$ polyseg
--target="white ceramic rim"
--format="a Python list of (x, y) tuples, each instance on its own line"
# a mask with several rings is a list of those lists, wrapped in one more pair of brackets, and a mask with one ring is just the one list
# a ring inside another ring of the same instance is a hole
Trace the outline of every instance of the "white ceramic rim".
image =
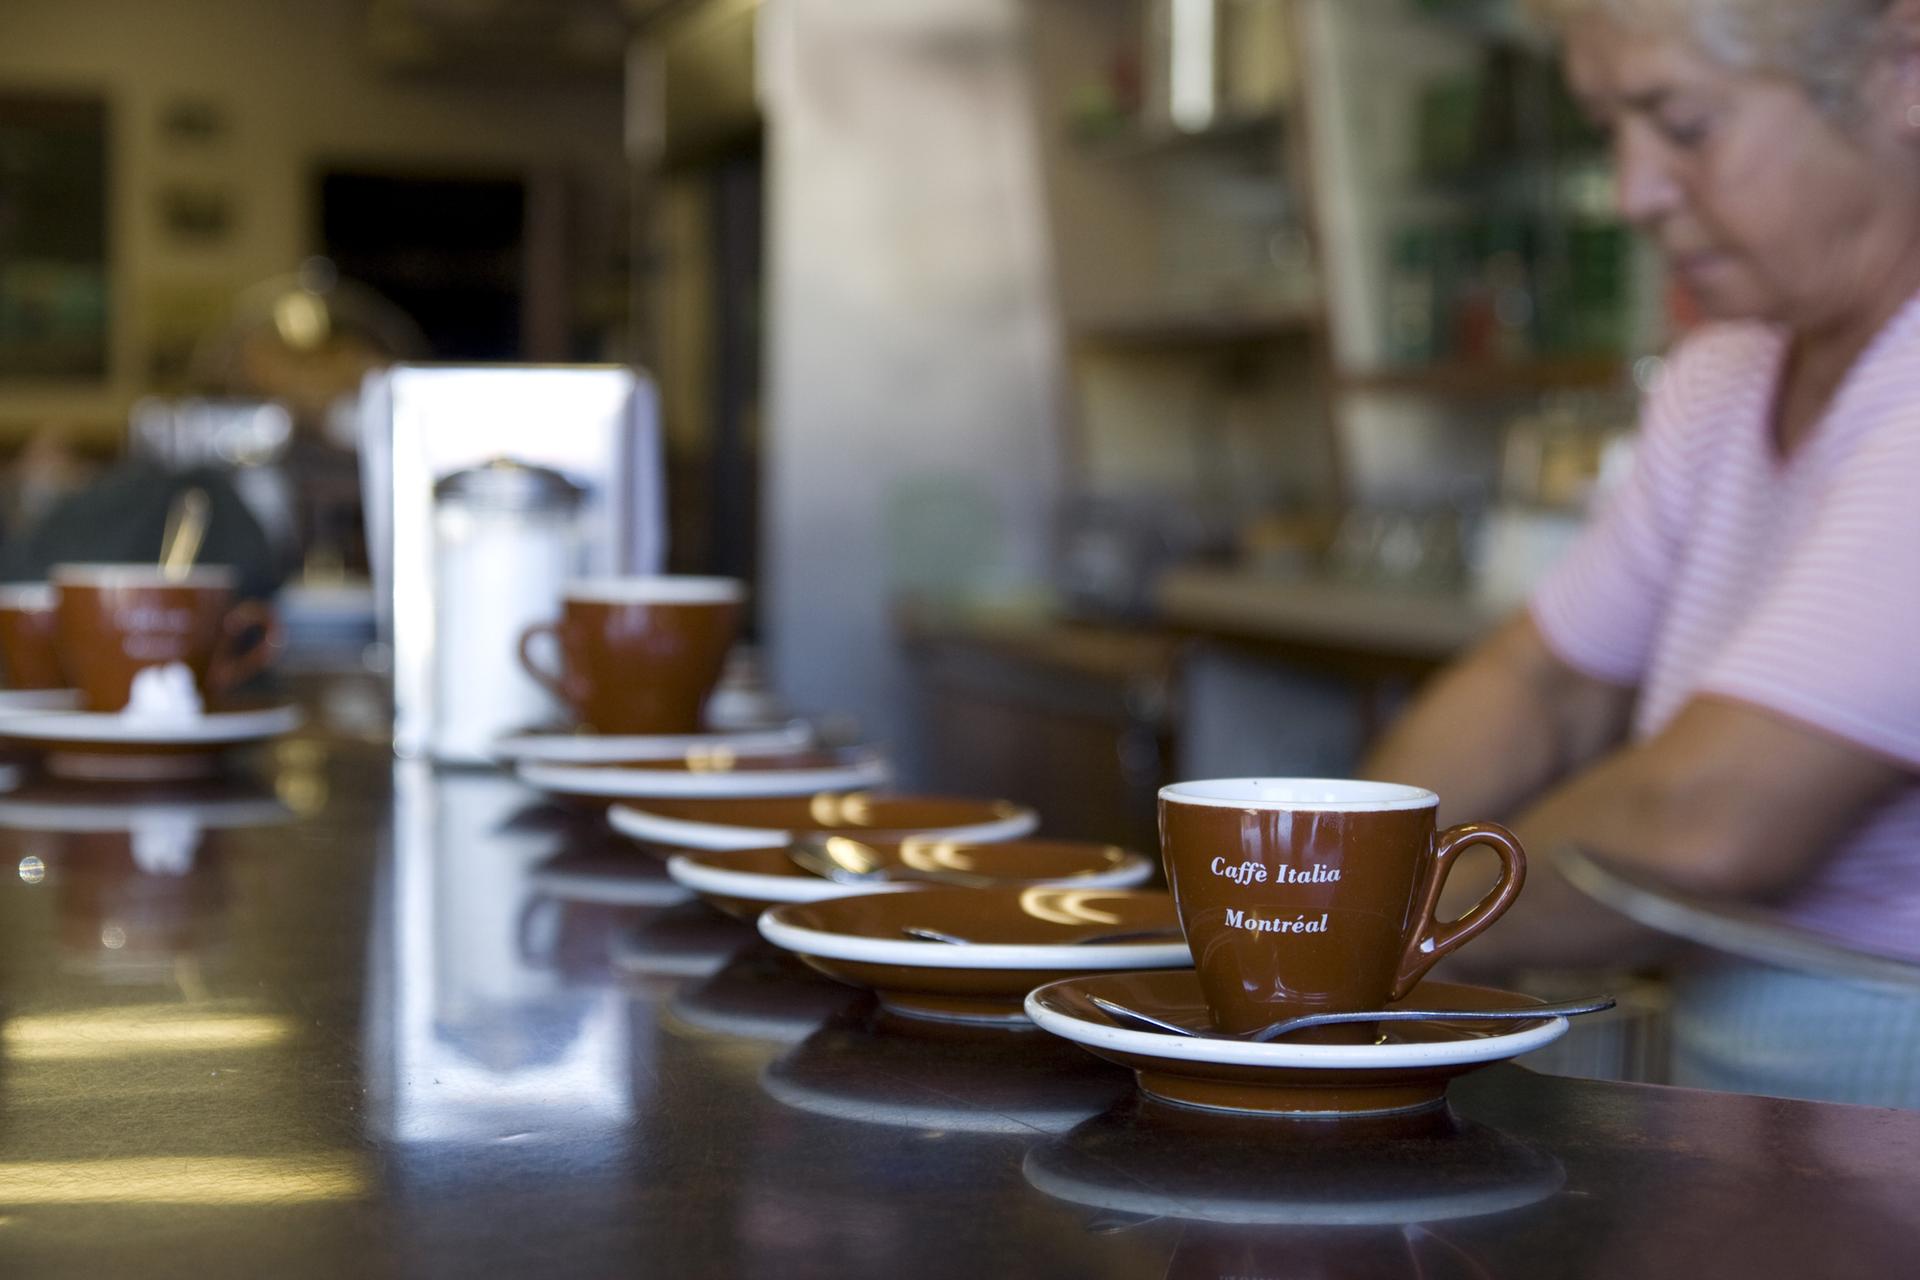
[(998, 1107), (918, 1106), (898, 1102), (879, 1104), (861, 1098), (845, 1098), (802, 1086), (772, 1073), (775, 1063), (762, 1070), (760, 1081), (763, 1090), (781, 1104), (815, 1115), (881, 1125), (972, 1134), (1004, 1134), (1063, 1133), (1099, 1113), (1098, 1107), (1031, 1109)]
[(1402, 784), (1343, 779), (1303, 778), (1237, 778), (1176, 783), (1161, 788), (1158, 794), (1162, 802), (1196, 806), (1251, 810), (1334, 812), (1379, 812), (1438, 807), (1438, 795), (1428, 790)]
[(0, 689), (0, 717), (77, 710), (81, 701), (80, 691), (73, 689), (18, 690), (14, 689)]
[(673, 881), (696, 893), (781, 905), (792, 903), (803, 904), (871, 893), (911, 891), (928, 886), (905, 883), (859, 885), (843, 884), (815, 876), (783, 876), (725, 870), (704, 865), (685, 854), (676, 854), (667, 861), (666, 870)]
[(563, 589), (563, 598), (568, 601), (604, 604), (730, 604), (745, 602), (747, 592), (743, 581), (731, 578), (669, 575), (589, 578), (570, 581)]
[(1046, 1005), (1046, 994), (1079, 981), (1068, 979), (1037, 988), (1026, 997), (1023, 1008), (1036, 1025), (1075, 1043), (1170, 1062), (1202, 1062), (1225, 1065), (1304, 1069), (1393, 1069), (1502, 1061), (1553, 1043), (1569, 1029), (1566, 1017), (1549, 1017), (1542, 1025), (1484, 1037), (1422, 1043), (1353, 1045), (1276, 1043), (1270, 1044), (1179, 1037), (1170, 1033), (1128, 1029), (1082, 1019)]
[[(627, 806), (615, 805), (608, 810), (609, 822), (616, 831), (638, 840), (661, 845), (707, 851), (768, 847), (792, 842), (794, 831), (746, 827), (670, 818)], [(868, 833), (874, 839), (925, 837), (961, 842), (987, 843), (1016, 839), (1031, 833), (1038, 825), (1038, 815), (1031, 809), (1021, 808), (1007, 817), (978, 825), (895, 832), (891, 828)]]
[(739, 755), (776, 754), (812, 746), (814, 737), (811, 725), (797, 720), (777, 728), (736, 731), (720, 731), (686, 735), (606, 735), (546, 733), (519, 733), (500, 738), (494, 745), (494, 755), (503, 761), (583, 764), (678, 759), (691, 753), (725, 749)]
[(817, 792), (863, 789), (886, 784), (892, 775), (886, 761), (875, 753), (865, 753), (847, 764), (809, 769), (705, 773), (615, 769), (601, 766), (522, 761), (515, 771), (522, 782), (538, 790), (576, 795), (640, 798), (741, 798), (809, 795)]
[(57, 601), (56, 587), (50, 582), (0, 584), (0, 608), (33, 611), (52, 610)]
[(230, 830), (283, 825), (295, 819), (294, 812), (277, 799), (258, 797), (167, 803), (114, 804), (110, 800), (62, 803), (0, 798), (0, 829), (60, 833), (128, 832), (154, 821), (178, 822), (184, 819), (205, 830)]
[(170, 574), (157, 565), (137, 563), (73, 563), (55, 565), (48, 578), (55, 587), (66, 585), (102, 587), (234, 587), (238, 576), (229, 565), (197, 565), (177, 575)]
[(1565, 1171), (1554, 1187), (1530, 1184), (1385, 1200), (1303, 1204), (1257, 1197), (1238, 1199), (1226, 1196), (1197, 1197), (1184, 1194), (1157, 1194), (1134, 1186), (1117, 1187), (1068, 1176), (1044, 1166), (1039, 1148), (1030, 1148), (1022, 1162), (1022, 1174), (1031, 1186), (1059, 1200), (1126, 1214), (1226, 1225), (1366, 1226), (1459, 1220), (1510, 1211), (1542, 1200), (1565, 1185)]
[(291, 704), (248, 711), (208, 713), (191, 720), (130, 720), (119, 712), (57, 712), (0, 716), (0, 738), (84, 744), (224, 745), (258, 740), (297, 730), (305, 720), (301, 710)]
[(984, 944), (963, 946), (909, 939), (896, 940), (834, 933), (794, 925), (780, 918), (784, 907), (776, 907), (760, 915), (757, 928), (768, 941), (795, 953), (829, 959), (927, 969), (1095, 971), (1191, 966), (1191, 957), (1185, 941), (1094, 944)]
[[(905, 882), (864, 885), (843, 884), (815, 876), (782, 876), (728, 870), (703, 864), (683, 853), (668, 860), (667, 872), (675, 881), (697, 892), (771, 904), (808, 903), (868, 893), (918, 889), (938, 886)], [(1092, 875), (1030, 882), (1036, 887), (1133, 888), (1151, 878), (1153, 863), (1142, 855), (1133, 853), (1111, 870)]]
[(651, 877), (635, 878), (596, 875), (574, 871), (544, 869), (536, 867), (527, 874), (528, 886), (565, 901), (614, 906), (672, 906), (688, 901), (693, 897), (684, 887), (669, 880)]

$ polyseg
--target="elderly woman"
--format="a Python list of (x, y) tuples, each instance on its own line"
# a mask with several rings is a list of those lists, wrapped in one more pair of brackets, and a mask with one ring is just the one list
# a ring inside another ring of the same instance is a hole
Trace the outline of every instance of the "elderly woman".
[[(1454, 819), (1506, 812), (1536, 858), (1525, 896), (1464, 960), (1475, 965), (1561, 967), (1636, 959), (1646, 939), (1582, 898), (1552, 871), (1551, 851), (1574, 843), (1686, 893), (1774, 903), (1788, 920), (1859, 948), (1920, 962), (1920, 0), (1542, 0), (1564, 27), (1569, 77), (1578, 97), (1611, 134), (1622, 212), (1653, 240), (1711, 322), (1682, 341), (1646, 408), (1636, 469), (1521, 616), (1428, 689), (1368, 762), (1368, 773), (1432, 786)], [(1686, 1078), (1727, 1087), (1920, 1105), (1920, 1001), (1724, 963), (1682, 979), (1675, 1035)], [(1767, 1039), (1767, 1064), (1740, 1047)]]

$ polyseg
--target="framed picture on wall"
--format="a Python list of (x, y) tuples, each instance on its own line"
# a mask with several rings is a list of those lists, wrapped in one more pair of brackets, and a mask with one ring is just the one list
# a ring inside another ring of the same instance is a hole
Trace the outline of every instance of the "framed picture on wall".
[(109, 160), (108, 111), (104, 98), (19, 91), (0, 87), (0, 382), (94, 382), (108, 375), (109, 336), (108, 171)]

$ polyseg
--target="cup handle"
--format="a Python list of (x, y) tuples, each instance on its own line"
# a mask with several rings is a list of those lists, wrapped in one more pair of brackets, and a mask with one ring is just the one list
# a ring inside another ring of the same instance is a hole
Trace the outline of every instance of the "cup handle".
[[(245, 601), (229, 610), (222, 622), (222, 642), (208, 673), (208, 690), (215, 696), (223, 695), (260, 672), (283, 646), (283, 632), (278, 619), (269, 605), (258, 601)], [(259, 640), (243, 650), (238, 647), (248, 633), (257, 629), (260, 633)]]
[[(1488, 928), (1507, 910), (1522, 889), (1526, 874), (1526, 856), (1516, 837), (1505, 828), (1493, 823), (1457, 825), (1437, 836), (1436, 847), (1417, 912), (1412, 938), (1400, 961), (1391, 998), (1401, 1000), (1437, 962)], [(1441, 926), (1433, 919), (1443, 890), (1459, 852), (1477, 843), (1493, 847), (1503, 863), (1501, 877), (1492, 890), (1460, 919)]]
[(557, 646), (562, 645), (559, 622), (546, 622), (530, 626), (522, 634), (518, 643), (518, 652), (521, 665), (528, 675), (563, 704), (571, 703), (563, 676), (546, 670), (537, 663), (532, 654), (532, 643), (541, 636), (551, 636)]

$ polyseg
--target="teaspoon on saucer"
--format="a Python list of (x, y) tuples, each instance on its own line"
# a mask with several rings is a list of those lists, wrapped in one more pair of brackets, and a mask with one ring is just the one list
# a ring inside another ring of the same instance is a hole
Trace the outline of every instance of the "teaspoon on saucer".
[[(1177, 926), (1103, 933), (1073, 939), (1060, 945), (1090, 945), (1155, 940), (1177, 940), (1183, 936), (1181, 930)], [(901, 931), (904, 935), (925, 941), (964, 946), (982, 945), (969, 939), (934, 929), (914, 926), (903, 926)]]
[(1616, 1000), (1609, 995), (1553, 1004), (1541, 1004), (1523, 1008), (1431, 1010), (1400, 1009), (1312, 1014), (1282, 1019), (1249, 1033), (1228, 1033), (1197, 1030), (1133, 1010), (1099, 996), (1089, 996), (1092, 1003), (1108, 1016), (1155, 1030), (1191, 1038), (1266, 1043), (1297, 1030), (1340, 1023), (1363, 1022), (1454, 1020), (1458, 1021), (1507, 1020), (1532, 1020), (1597, 1012), (1613, 1007)]
[(788, 856), (795, 864), (816, 875), (840, 884), (881, 884), (889, 882), (910, 881), (966, 887), (986, 887), (1010, 884), (1006, 879), (958, 871), (931, 872), (884, 863), (868, 845), (843, 837), (810, 836), (797, 837), (788, 848)]

